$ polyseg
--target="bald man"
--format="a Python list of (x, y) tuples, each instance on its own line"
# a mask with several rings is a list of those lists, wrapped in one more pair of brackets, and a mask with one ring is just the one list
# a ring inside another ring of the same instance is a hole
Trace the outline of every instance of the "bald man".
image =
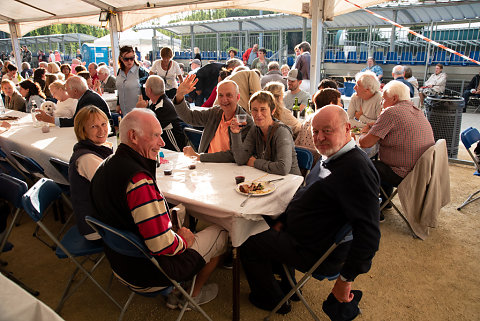
[[(193, 126), (200, 126), (204, 128), (197, 153), (189, 146), (185, 146), (184, 151), (185, 155), (190, 156), (196, 156), (201, 162), (235, 162), (231, 149), (232, 134), (229, 128), (231, 121), (236, 114), (246, 114), (246, 112), (238, 103), (240, 99), (239, 89), (236, 83), (230, 80), (225, 80), (219, 83), (217, 87), (217, 98), (218, 104), (204, 110), (191, 110), (186, 102), (184, 98), (186, 94), (194, 90), (197, 83), (195, 74), (186, 76), (184, 81), (179, 86), (175, 97), (173, 101), (178, 116), (185, 122)], [(244, 140), (253, 123), (251, 116), (247, 114), (247, 122), (241, 131), (242, 141)]]
[[(379, 179), (378, 174), (368, 156), (356, 146), (350, 135), (350, 126), (346, 112), (340, 106), (328, 105), (316, 112), (312, 122), (314, 143), (317, 150), (323, 157), (323, 161), (318, 161), (306, 179), (306, 185), (298, 190), (284, 212), (279, 218), (271, 223), (271, 229), (251, 237), (240, 247), (240, 256), (251, 291), (249, 299), (252, 304), (261, 309), (272, 310), (291, 289), (285, 275), (281, 275), (281, 282), (277, 282), (273, 274), (283, 270), (278, 264), (284, 263), (291, 267), (304, 272), (311, 268), (333, 242), (335, 233), (348, 222), (352, 227), (354, 236), (352, 241), (339, 246), (317, 270), (318, 274), (327, 275), (340, 274), (332, 290), (331, 296), (338, 302), (352, 302), (354, 295), (351, 291), (351, 284), (359, 274), (368, 272), (380, 241), (379, 220)], [(285, 314), (292, 310), (288, 300), (276, 313)], [(355, 186), (355, 193), (348, 193), (345, 189), (349, 186)]]

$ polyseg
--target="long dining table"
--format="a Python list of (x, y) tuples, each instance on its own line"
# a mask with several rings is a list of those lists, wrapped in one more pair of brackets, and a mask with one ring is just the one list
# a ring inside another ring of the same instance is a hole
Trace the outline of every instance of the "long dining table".
[[(250, 236), (269, 229), (262, 215), (276, 217), (284, 211), (298, 188), (303, 182), (303, 177), (290, 174), (284, 176), (269, 174), (255, 168), (246, 166), (239, 166), (233, 163), (196, 163), (195, 169), (190, 169), (191, 159), (180, 153), (161, 149), (164, 157), (156, 173), (157, 184), (169, 203), (176, 204), (180, 203), (184, 204), (188, 212), (198, 218), (221, 226), (229, 232), (234, 251), (233, 288), (233, 320), (239, 320), (240, 311), (239, 306), (239, 265), (236, 249)], [(8, 154), (13, 150), (17, 151), (36, 160), (45, 170), (45, 174), (55, 181), (64, 184), (68, 184), (50, 163), (49, 158), (54, 157), (68, 162), (70, 158), (76, 139), (73, 128), (62, 128), (51, 126), (49, 132), (43, 133), (41, 128), (34, 127), (31, 114), (8, 110), (6, 115), (19, 117), (16, 121), (9, 121), (12, 127), (0, 135), (0, 147)], [(244, 206), (239, 206), (247, 197), (236, 190), (235, 176), (240, 175), (245, 176), (245, 181), (266, 181), (281, 178), (283, 179), (274, 183), (274, 191), (266, 195), (250, 197)], [(172, 175), (165, 175), (163, 169), (167, 161), (173, 164)], [(115, 148), (117, 144), (116, 137), (111, 137), (107, 139)]]

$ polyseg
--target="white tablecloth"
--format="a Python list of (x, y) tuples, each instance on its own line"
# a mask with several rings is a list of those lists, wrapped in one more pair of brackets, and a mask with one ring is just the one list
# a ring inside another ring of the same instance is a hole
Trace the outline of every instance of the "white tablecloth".
[[(277, 216), (283, 212), (296, 191), (303, 181), (303, 177), (294, 175), (281, 176), (267, 173), (248, 166), (238, 166), (233, 163), (203, 163), (197, 162), (195, 170), (188, 169), (189, 159), (180, 153), (166, 152), (164, 157), (175, 164), (172, 176), (164, 176), (161, 164), (157, 173), (157, 183), (167, 199), (174, 204), (183, 203), (194, 215), (220, 225), (229, 231), (233, 246), (238, 247), (250, 236), (261, 232), (269, 228), (260, 215)], [(243, 174), (247, 182), (259, 178), (263, 181), (284, 177), (281, 181), (275, 182), (276, 189), (272, 194), (261, 196), (252, 196), (243, 208), (239, 206), (247, 197), (235, 191), (235, 177), (239, 174)]]
[(31, 295), (0, 273), (0, 320), (5, 321), (16, 321), (20, 320), (25, 321), (62, 321), (63, 319), (49, 307)]
[[(8, 154), (12, 151), (17, 151), (23, 155), (31, 157), (36, 161), (44, 168), (46, 175), (57, 182), (64, 184), (69, 184), (63, 177), (49, 162), (49, 157), (55, 157), (68, 162), (73, 151), (73, 147), (77, 140), (72, 126), (63, 128), (57, 127), (50, 127), (50, 132), (44, 134), (41, 128), (34, 128), (31, 115), (22, 112), (7, 110), (6, 115), (18, 116), (21, 119), (14, 121), (9, 121), (11, 128), (0, 135), (0, 145), (3, 151)], [(116, 147), (116, 137), (107, 138)]]
[(108, 106), (111, 111), (116, 111), (117, 101), (117, 95), (114, 93), (110, 93), (104, 92), (102, 96), (102, 97), (106, 102)]
[[(188, 170), (188, 158), (179, 153), (163, 150), (167, 159), (174, 161), (175, 165), (172, 176), (164, 176), (162, 166), (157, 171), (157, 184), (169, 202), (186, 204), (187, 209), (207, 220), (222, 226), (229, 231), (234, 246), (240, 246), (249, 236), (263, 231), (268, 228), (260, 215), (276, 216), (283, 212), (296, 191), (303, 181), (303, 177), (294, 175), (286, 175), (282, 181), (273, 183), (278, 187), (272, 194), (250, 198), (245, 207), (239, 207), (245, 196), (235, 192), (235, 176), (242, 173), (247, 182), (265, 176), (260, 180), (271, 180), (282, 176), (270, 174), (248, 166), (238, 166), (233, 163), (202, 163), (198, 162), (195, 170)], [(47, 176), (60, 183), (69, 184), (64, 179), (49, 162), (50, 157), (55, 157), (68, 162), (72, 153), (74, 145), (77, 141), (72, 127), (67, 128), (51, 127), (49, 133), (42, 133), (41, 128), (34, 128), (32, 122), (31, 115), (19, 112), (7, 110), (7, 114), (22, 117), (17, 121), (11, 121), (12, 127), (7, 131), (0, 135), (0, 145), (6, 153), (15, 150), (36, 160), (45, 170)], [(116, 137), (109, 137), (109, 141), (116, 147)]]

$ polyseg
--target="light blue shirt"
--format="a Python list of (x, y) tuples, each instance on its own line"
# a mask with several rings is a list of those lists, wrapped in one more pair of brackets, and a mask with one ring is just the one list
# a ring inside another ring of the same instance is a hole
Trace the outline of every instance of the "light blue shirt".
[(365, 72), (365, 71), (369, 70), (373, 72), (378, 76), (381, 75), (383, 76), (383, 70), (379, 65), (376, 65), (372, 66), (372, 68), (369, 68), (368, 66), (362, 69), (361, 72)]
[(141, 93), (139, 81), (139, 67), (135, 64), (129, 71), (127, 75), (125, 75), (125, 72), (121, 70), (120, 71), (116, 79), (116, 86), (118, 94), (119, 102), (120, 107), (123, 115), (124, 116), (134, 108), (138, 100), (138, 97)]

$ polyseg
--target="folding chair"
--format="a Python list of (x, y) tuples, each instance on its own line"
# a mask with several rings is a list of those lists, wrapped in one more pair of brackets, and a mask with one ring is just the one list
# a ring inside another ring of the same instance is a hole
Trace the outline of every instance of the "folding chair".
[[(65, 302), (83, 282), (88, 277), (115, 305), (121, 309), (121, 307), (101, 285), (95, 280), (91, 274), (95, 270), (105, 257), (103, 253), (103, 246), (98, 242), (87, 241), (79, 232), (76, 226), (71, 227), (60, 241), (41, 221), (44, 216), (46, 211), (51, 204), (61, 197), (62, 190), (52, 179), (42, 178), (31, 188), (26, 192), (22, 198), (22, 206), (29, 215), (57, 246), (55, 252), (58, 258), (63, 259), (67, 257), (75, 264), (76, 268), (72, 274), (56, 309), (59, 313)], [(94, 265), (88, 272), (83, 265), (88, 259), (90, 255), (100, 254), (96, 259), (91, 259)], [(76, 286), (72, 288), (73, 281), (79, 270), (83, 272), (85, 275)], [(75, 258), (84, 257), (81, 263)]]
[(297, 157), (298, 164), (303, 176), (306, 177), (310, 171), (313, 165), (314, 158), (313, 155), (308, 149), (300, 147), (295, 147), (295, 149)]
[(292, 288), (288, 294), (283, 298), (264, 320), (268, 321), (295, 292), (315, 320), (320, 320), (306, 301), (300, 290), (312, 277), (320, 281), (326, 279), (330, 281), (337, 280), (339, 273), (332, 275), (322, 275), (315, 273), (317, 269), (329, 256), (339, 245), (349, 242), (353, 240), (352, 227), (348, 224), (346, 224), (337, 232), (334, 238), (334, 242), (327, 250), (296, 284), (293, 280), (290, 274), (287, 266), (283, 263), (283, 268)]
[[(0, 241), (0, 256), (3, 251), (13, 228), (18, 217), (23, 208), (21, 200), (23, 195), (28, 189), (27, 184), (21, 180), (3, 173), (0, 173), (0, 198), (1, 198), (11, 203), (14, 207), (16, 209), (12, 220), (10, 224), (6, 229), (4, 237)], [(31, 289), (16, 278), (9, 272), (2, 268), (8, 263), (0, 260), (0, 272), (13, 281), (19, 285), (34, 296), (38, 296), (39, 292)]]
[[(24, 170), (23, 170), (26, 175), (30, 177), (30, 181), (32, 184), (36, 182), (42, 177), (48, 178), (42, 166), (32, 158), (24, 155), (16, 151), (11, 151), (11, 154), (17, 162)], [(65, 221), (65, 214), (63, 210), (63, 206), (60, 204), (54, 204), (54, 210), (56, 219), (60, 218), (61, 223), (64, 225), (57, 236), (58, 238), (66, 227), (66, 225), (69, 221), (71, 216)], [(39, 227), (37, 226), (33, 234), (33, 236), (40, 240), (43, 243), (55, 250), (55, 244), (49, 244), (38, 235)], [(72, 212), (73, 208), (70, 201), (66, 195), (62, 192), (62, 199), (69, 207)], [(68, 186), (62, 184), (63, 192), (69, 190)]]
[(201, 139), (203, 132), (200, 130), (188, 127), (185, 127), (183, 130), (185, 135), (187, 138), (190, 144), (194, 149), (197, 153)]
[[(86, 216), (86, 221), (101, 237), (106, 246), (115, 252), (126, 256), (140, 258), (145, 258), (151, 262), (173, 285), (177, 289), (181, 292), (186, 299), (193, 305), (195, 310), (201, 313), (207, 320), (211, 321), (211, 319), (205, 312), (193, 299), (182, 287), (179, 283), (172, 279), (167, 275), (154, 257), (150, 254), (143, 241), (138, 236), (131, 232), (114, 228), (90, 216)], [(121, 321), (129, 305), (135, 294), (145, 295), (145, 292), (136, 292), (134, 288), (129, 287), (132, 292), (127, 300), (125, 305), (121, 310), (119, 321)], [(184, 304), (176, 321), (180, 321), (188, 305)], [(161, 293), (166, 290), (155, 292), (153, 295)], [(192, 289), (195, 282), (195, 277), (193, 280)]]
[(3, 171), (11, 176), (24, 180), (28, 183), (32, 183), (29, 177), (27, 177), (19, 167), (7, 157), (7, 154), (0, 148), (0, 160), (2, 169), (2, 173)]
[[(475, 165), (476, 169), (473, 175), (480, 176), (480, 166), (478, 161), (473, 154), (470, 149), (472, 145), (480, 141), (480, 133), (476, 128), (470, 127), (461, 133), (461, 140), (467, 150)], [(468, 204), (480, 199), (480, 196), (474, 197), (480, 193), (480, 189), (468, 196), (468, 197), (463, 203), (463, 204), (458, 207), (457, 210), (460, 210)]]
[(68, 173), (69, 167), (69, 163), (59, 159), (58, 158), (50, 157), (49, 160), (50, 164), (68, 181), (69, 180)]

